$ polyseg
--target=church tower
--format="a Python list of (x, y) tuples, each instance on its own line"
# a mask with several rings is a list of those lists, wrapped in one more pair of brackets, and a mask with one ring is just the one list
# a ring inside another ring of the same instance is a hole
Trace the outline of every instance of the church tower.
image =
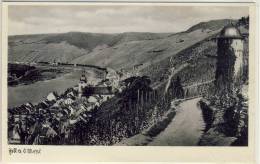
[(236, 87), (237, 88), (239, 89), (241, 87), (243, 71), (243, 42), (244, 42), (240, 32), (236, 27), (232, 25), (227, 25), (229, 26), (224, 27), (220, 33), (219, 37), (217, 39), (217, 44), (218, 48), (217, 53), (217, 62), (216, 79), (216, 83), (217, 91), (219, 92), (224, 91), (222, 90), (232, 93)]
[(82, 74), (82, 75), (79, 82), (78, 87), (78, 97), (81, 98), (83, 93), (84, 88), (87, 86), (87, 79), (85, 75), (86, 74)]

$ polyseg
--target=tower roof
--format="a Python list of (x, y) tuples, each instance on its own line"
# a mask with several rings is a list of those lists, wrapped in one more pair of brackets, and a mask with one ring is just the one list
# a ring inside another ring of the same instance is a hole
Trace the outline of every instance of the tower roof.
[(237, 39), (235, 38), (239, 39), (243, 39), (243, 38), (239, 30), (239, 29), (232, 25), (228, 25), (226, 26), (221, 30), (219, 38), (230, 38)]
[(85, 82), (87, 82), (87, 79), (85, 75), (83, 73), (81, 77), (80, 76), (80, 81)]

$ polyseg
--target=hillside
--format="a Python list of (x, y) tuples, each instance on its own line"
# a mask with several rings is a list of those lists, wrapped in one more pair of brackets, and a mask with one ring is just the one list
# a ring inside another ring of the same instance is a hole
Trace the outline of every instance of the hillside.
[(96, 49), (100, 49), (113, 46), (121, 43), (133, 41), (148, 40), (153, 40), (161, 38), (168, 35), (166, 34), (140, 33), (133, 33), (111, 34), (99, 34), (91, 33), (71, 32), (66, 33), (58, 34), (50, 34), (28, 35), (14, 36), (10, 36), (8, 41), (9, 53), (9, 61), (28, 62), (32, 62), (47, 61), (52, 62), (55, 60), (61, 62), (70, 62), (78, 57), (87, 55)]
[(186, 31), (189, 32), (199, 29), (204, 30), (217, 30), (222, 27), (226, 25), (227, 24), (231, 23), (236, 24), (237, 22), (237, 20), (223, 19), (219, 20), (213, 20), (206, 22), (201, 22), (191, 27)]
[(90, 64), (105, 67), (111, 67), (115, 69), (132, 69), (133, 66), (140, 65), (144, 68), (152, 64), (167, 58), (173, 56), (195, 44), (217, 34), (221, 28), (231, 21), (226, 19), (224, 20), (216, 20), (200, 23), (183, 32), (174, 34), (162, 33), (138, 33), (134, 32), (130, 33), (114, 34), (103, 34), (87, 33), (73, 32), (58, 34), (20, 35), (22, 36), (10, 36), (8, 41), (9, 53), (9, 61), (26, 62), (36, 62), (43, 61), (54, 62), (52, 61), (85, 64)]
[[(216, 61), (217, 49), (217, 44), (214, 38), (219, 34), (217, 33), (213, 34), (215, 35), (211, 35), (207, 38), (196, 43), (189, 47), (182, 50), (176, 54), (168, 57), (150, 65), (146, 67), (140, 69), (141, 74), (145, 75), (150, 76), (155, 85), (164, 81), (168, 79), (169, 69), (173, 67), (178, 71), (173, 78), (176, 78), (177, 76), (181, 77), (181, 81), (184, 86), (202, 82), (209, 81), (215, 78)], [(241, 33), (244, 37), (244, 57), (246, 62), (244, 66), (245, 73), (244, 75), (245, 81), (248, 77), (248, 61), (249, 53), (248, 49), (249, 45), (248, 34), (248, 28), (249, 26), (247, 21), (246, 23), (242, 23), (236, 24), (237, 28), (239, 29)], [(196, 29), (201, 28), (201, 25), (196, 25), (190, 28)], [(206, 24), (202, 22), (203, 26)]]

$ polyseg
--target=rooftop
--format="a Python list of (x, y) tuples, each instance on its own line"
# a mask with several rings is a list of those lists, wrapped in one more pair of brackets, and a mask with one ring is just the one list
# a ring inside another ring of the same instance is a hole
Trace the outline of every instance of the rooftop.
[(221, 30), (219, 38), (236, 38), (241, 39), (243, 38), (239, 30), (239, 29), (232, 25), (227, 25), (229, 26), (226, 26)]

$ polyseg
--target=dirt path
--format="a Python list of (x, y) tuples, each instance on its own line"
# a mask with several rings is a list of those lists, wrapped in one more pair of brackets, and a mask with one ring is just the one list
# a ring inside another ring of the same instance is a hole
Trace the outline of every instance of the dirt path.
[(194, 98), (196, 99), (192, 99), (184, 101), (179, 105), (177, 110), (176, 115), (172, 121), (163, 132), (162, 132), (151, 141), (148, 145), (153, 146), (195, 146), (197, 145), (205, 127), (205, 123), (204, 123), (201, 110), (197, 104), (200, 99), (201, 98)]

